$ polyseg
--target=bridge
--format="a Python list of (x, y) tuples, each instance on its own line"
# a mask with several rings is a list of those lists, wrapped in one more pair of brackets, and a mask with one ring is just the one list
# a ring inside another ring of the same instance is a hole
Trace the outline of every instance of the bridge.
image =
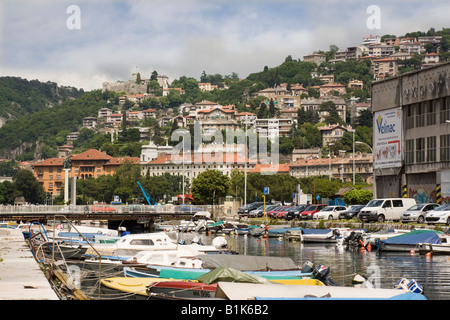
[(113, 226), (127, 222), (133, 226), (138, 224), (147, 226), (144, 228), (149, 228), (155, 221), (160, 219), (165, 220), (190, 220), (196, 212), (203, 211), (207, 211), (211, 212), (211, 206), (171, 205), (79, 205), (75, 206), (69, 205), (10, 205), (6, 206), (0, 206), (0, 221), (38, 221), (44, 223), (54, 220), (58, 221), (67, 219), (72, 221), (91, 220), (107, 220), (109, 225)]

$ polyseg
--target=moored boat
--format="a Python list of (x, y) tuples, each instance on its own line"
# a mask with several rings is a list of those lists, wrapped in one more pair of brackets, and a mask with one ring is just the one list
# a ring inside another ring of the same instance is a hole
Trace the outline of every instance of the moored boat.
[(336, 229), (310, 229), (306, 228), (301, 230), (300, 237), (300, 241), (304, 243), (335, 243), (340, 235), (339, 231)]
[(425, 296), (421, 294), (411, 292), (404, 289), (363, 288), (351, 287), (329, 286), (278, 286), (270, 284), (235, 283), (227, 282), (218, 282), (215, 297), (228, 300), (322, 300), (427, 300)]
[(441, 244), (440, 238), (436, 231), (430, 230), (413, 230), (413, 231), (400, 235), (386, 239), (380, 241), (378, 250), (386, 252), (388, 251), (393, 252), (412, 252), (410, 251), (418, 249), (419, 244)]

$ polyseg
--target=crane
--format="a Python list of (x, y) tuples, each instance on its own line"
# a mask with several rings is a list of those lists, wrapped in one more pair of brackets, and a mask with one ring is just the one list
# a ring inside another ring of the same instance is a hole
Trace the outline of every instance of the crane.
[(156, 203), (147, 193), (140, 183), (139, 181), (138, 183), (139, 187), (140, 187), (143, 194), (146, 199), (148, 204), (151, 205), (156, 205)]

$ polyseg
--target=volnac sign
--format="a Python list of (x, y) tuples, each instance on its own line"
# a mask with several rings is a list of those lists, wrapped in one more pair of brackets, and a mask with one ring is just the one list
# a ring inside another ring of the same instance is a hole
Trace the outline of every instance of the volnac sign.
[(401, 167), (401, 150), (402, 146), (401, 141), (402, 129), (402, 111), (400, 107), (392, 109), (376, 112), (374, 118), (374, 155), (374, 168), (384, 168)]

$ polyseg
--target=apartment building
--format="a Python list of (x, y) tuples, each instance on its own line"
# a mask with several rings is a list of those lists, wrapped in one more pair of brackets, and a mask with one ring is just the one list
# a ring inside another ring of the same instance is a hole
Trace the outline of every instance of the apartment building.
[(338, 140), (342, 139), (343, 136), (345, 132), (352, 129), (351, 126), (344, 126), (336, 124), (335, 124), (327, 126), (321, 127), (319, 127), (320, 134), (321, 132), (323, 146), (327, 146), (330, 143), (332, 143)]
[(346, 92), (346, 90), (345, 85), (338, 83), (329, 83), (327, 84), (321, 85), (319, 88), (320, 96), (325, 96), (334, 94), (333, 93), (333, 92), (337, 92), (341, 95), (345, 94)]
[(399, 46), (400, 51), (412, 54), (413, 53), (421, 54), (424, 49), (424, 48), (420, 42), (401, 42)]
[(343, 121), (347, 120), (346, 119), (346, 110), (347, 106), (345, 100), (341, 98), (328, 96), (329, 97), (322, 97), (317, 99), (313, 98), (303, 99), (301, 101), (301, 108), (305, 111), (310, 110), (318, 112), (321, 122), (323, 122), (328, 115), (328, 111), (321, 111), (321, 105), (326, 102), (331, 101), (335, 104), (336, 110)]
[(423, 63), (426, 64), (430, 64), (439, 63), (439, 54), (435, 53), (427, 53), (423, 55)]
[(321, 63), (326, 62), (326, 57), (324, 54), (314, 53), (309, 55), (303, 56), (303, 61), (306, 62), (312, 62), (319, 66)]
[(292, 128), (293, 120), (290, 118), (272, 118), (270, 119), (256, 119), (254, 128), (257, 134), (261, 137), (269, 139), (273, 144), (279, 136), (287, 136)]
[(353, 181), (353, 167), (355, 168), (355, 175), (359, 175), (366, 183), (372, 183), (373, 175), (373, 158), (369, 155), (356, 154), (355, 156), (354, 167), (353, 164), (353, 158), (350, 156), (334, 156), (331, 158), (309, 158), (297, 160), (289, 165), (289, 170), (291, 175), (297, 178), (300, 178), (312, 176), (327, 176), (333, 179), (339, 179), (350, 182)]
[(374, 135), (373, 139), (374, 157), (374, 175), (376, 184), (375, 197), (396, 197), (405, 196), (415, 198), (417, 202), (436, 202), (441, 203), (450, 202), (450, 63), (444, 63), (424, 69), (403, 74), (396, 77), (372, 83), (372, 110), (374, 122)]
[[(80, 154), (71, 155), (71, 165), (69, 173), (69, 178), (76, 177), (79, 179), (93, 178), (97, 178), (102, 175), (112, 175), (117, 169), (119, 167), (127, 161), (137, 165), (140, 163), (139, 158), (131, 157), (112, 157), (99, 151), (94, 149), (90, 149)], [(34, 174), (39, 183), (43, 186), (45, 191), (55, 196), (59, 195), (63, 189), (65, 176), (64, 167), (65, 158), (51, 158), (35, 163), (33, 167)]]
[(369, 56), (384, 57), (388, 56), (395, 53), (395, 47), (384, 43), (373, 43), (375, 44), (370, 44), (368, 47), (368, 52)]
[(374, 78), (377, 80), (381, 80), (390, 77), (396, 76), (398, 73), (398, 61), (395, 59), (390, 58), (387, 58), (383, 59), (378, 59), (373, 61), (372, 70), (373, 70)]
[(363, 51), (364, 51), (361, 47), (357, 46), (353, 47), (348, 47), (348, 48), (344, 50), (340, 50), (335, 53), (335, 60), (340, 60), (345, 61), (359, 58), (363, 55)]
[[(160, 155), (156, 158), (146, 163), (141, 163), (141, 175), (161, 176), (167, 173), (177, 176), (184, 176), (191, 186), (194, 179), (201, 173), (207, 170), (218, 170), (224, 175), (230, 177), (233, 170), (237, 169), (244, 171), (246, 159), (243, 153), (221, 151), (219, 152), (193, 152), (195, 153), (186, 152), (184, 156), (184, 162), (182, 154), (176, 155), (172, 153), (168, 154)], [(248, 158), (247, 161), (247, 170), (252, 170), (256, 164), (256, 160)]]

